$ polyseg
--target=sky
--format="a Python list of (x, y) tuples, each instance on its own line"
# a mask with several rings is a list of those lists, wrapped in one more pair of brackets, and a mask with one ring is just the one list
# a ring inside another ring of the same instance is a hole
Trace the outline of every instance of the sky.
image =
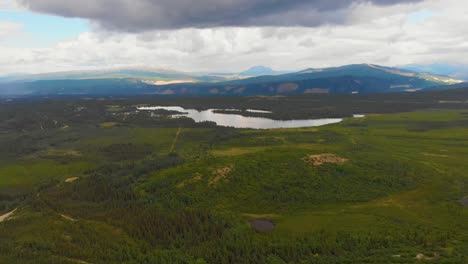
[(279, 70), (297, 70), (360, 63), (370, 63), (389, 66), (398, 66), (410, 64), (439, 64), (468, 65), (468, 3), (464, 0), (222, 0), (87, 0), (74, 1), (54, 0), (0, 0), (0, 75), (78, 70), (88, 70), (140, 66), (188, 71), (238, 72), (256, 65), (264, 65)]

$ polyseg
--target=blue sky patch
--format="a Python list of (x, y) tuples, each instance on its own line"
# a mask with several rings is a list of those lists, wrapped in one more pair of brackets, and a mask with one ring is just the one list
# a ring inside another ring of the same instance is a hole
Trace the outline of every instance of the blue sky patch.
[(423, 23), (427, 20), (434, 16), (434, 12), (430, 10), (425, 9), (423, 10), (418, 11), (411, 13), (408, 17), (408, 22), (411, 24), (418, 24)]
[(23, 25), (22, 33), (27, 34), (32, 40), (29, 44), (34, 43), (34, 47), (43, 46), (48, 46), (59, 41), (75, 37), (81, 33), (89, 31), (89, 23), (87, 20), (47, 15), (34, 13), (27, 11), (0, 11), (0, 21), (4, 21), (18, 23)]

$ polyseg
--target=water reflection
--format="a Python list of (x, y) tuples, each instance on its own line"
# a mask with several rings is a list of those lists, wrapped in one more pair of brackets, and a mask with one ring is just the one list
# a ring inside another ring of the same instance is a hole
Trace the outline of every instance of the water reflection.
[[(313, 127), (342, 122), (344, 120), (339, 118), (320, 119), (292, 120), (283, 121), (257, 117), (247, 117), (235, 114), (231, 114), (215, 113), (213, 108), (204, 111), (200, 111), (193, 109), (186, 109), (176, 106), (171, 106), (167, 107), (163, 106), (157, 106), (153, 107), (139, 107), (138, 110), (148, 111), (157, 110), (177, 111), (184, 114), (173, 115), (177, 117), (183, 116), (191, 118), (197, 122), (202, 122), (209, 121), (214, 122), (219, 126), (226, 126), (238, 128), (264, 129), (285, 128), (290, 128)], [(249, 109), (250, 111), (259, 113), (267, 111)]]

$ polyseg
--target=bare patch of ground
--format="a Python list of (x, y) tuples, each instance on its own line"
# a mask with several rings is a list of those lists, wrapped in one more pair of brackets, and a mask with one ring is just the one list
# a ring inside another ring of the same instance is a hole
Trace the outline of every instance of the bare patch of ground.
[(77, 220), (69, 216), (63, 214), (59, 214), (62, 218), (66, 219), (66, 220), (75, 222)]
[(256, 231), (260, 233), (265, 233), (274, 231), (275, 227), (275, 226), (274, 222), (270, 220), (260, 219), (250, 219), (249, 222), (252, 228)]
[(69, 178), (64, 181), (67, 183), (71, 183), (76, 181), (80, 178), (78, 177), (71, 177), (73, 178)]
[(226, 167), (214, 169), (212, 172), (212, 173), (214, 177), (209, 181), (209, 185), (216, 185), (219, 181), (223, 180), (227, 180), (227, 176), (234, 170), (234, 166), (231, 165)]
[(14, 209), (14, 210), (10, 212), (0, 216), (0, 223), (6, 220), (14, 214), (17, 209), (18, 208)]
[(334, 154), (326, 153), (322, 154), (310, 155), (302, 159), (307, 163), (316, 166), (318, 166), (322, 165), (326, 163), (337, 164), (342, 164), (348, 162), (348, 159), (343, 158), (338, 156)]
[(181, 189), (188, 185), (194, 184), (202, 180), (202, 175), (199, 173), (195, 173), (193, 178), (191, 179), (185, 180), (177, 185), (177, 188)]

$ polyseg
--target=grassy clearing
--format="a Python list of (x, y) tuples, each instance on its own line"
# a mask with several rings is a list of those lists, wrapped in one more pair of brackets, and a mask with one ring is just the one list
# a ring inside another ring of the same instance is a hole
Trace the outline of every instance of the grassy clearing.
[(83, 174), (87, 170), (93, 167), (93, 165), (85, 162), (79, 162), (68, 164), (59, 164), (55, 162), (46, 160), (39, 161), (31, 161), (21, 162), (17, 164), (0, 168), (0, 193), (5, 194), (9, 194), (29, 192), (35, 188), (52, 180), (57, 180), (62, 181), (68, 178)]

